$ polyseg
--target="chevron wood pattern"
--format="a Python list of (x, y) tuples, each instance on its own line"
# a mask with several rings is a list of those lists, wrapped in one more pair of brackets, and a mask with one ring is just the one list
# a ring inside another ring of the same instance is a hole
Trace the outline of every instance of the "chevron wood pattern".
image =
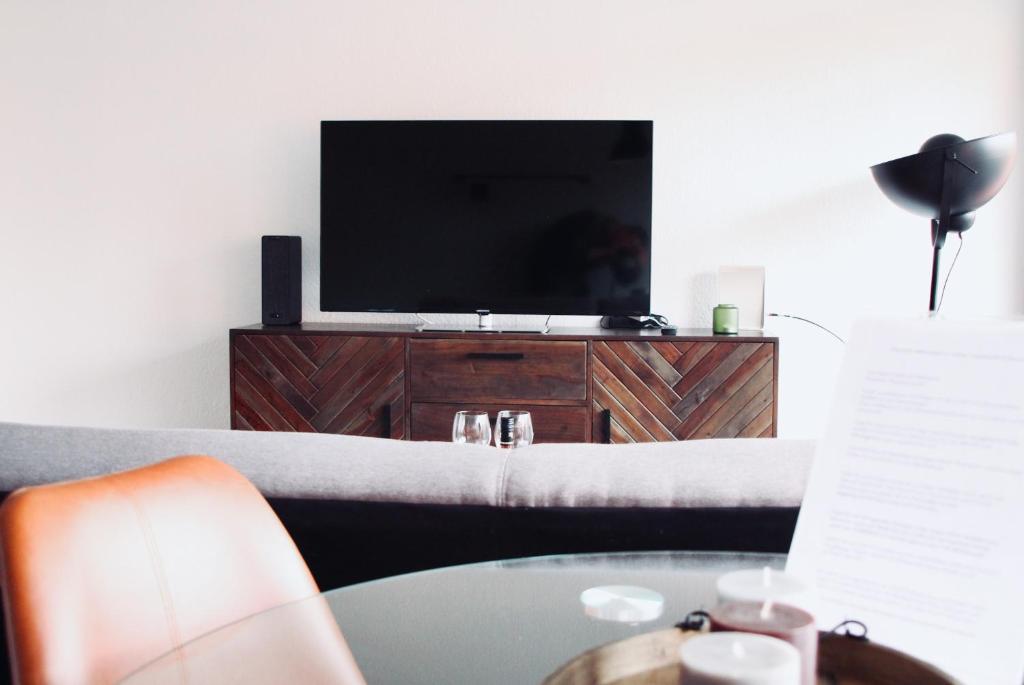
[(401, 337), (272, 334), (239, 334), (232, 337), (232, 429), (315, 432), (405, 438), (405, 339)]
[(771, 343), (745, 342), (605, 341), (595, 340), (593, 344), (593, 415), (595, 440), (603, 437), (612, 443), (664, 441), (704, 438), (744, 437), (767, 437), (775, 434), (775, 346)]

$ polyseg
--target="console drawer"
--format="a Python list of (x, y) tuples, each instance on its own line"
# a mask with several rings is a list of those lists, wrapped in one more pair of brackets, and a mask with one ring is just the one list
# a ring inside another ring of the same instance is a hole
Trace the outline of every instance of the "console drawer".
[(587, 345), (585, 341), (468, 340), (463, 339), (414, 339), (410, 341), (411, 397), (413, 401), (489, 402), (500, 401), (574, 400), (582, 401), (587, 399)]
[(529, 411), (533, 422), (535, 443), (570, 442), (587, 442), (588, 412), (586, 406), (524, 405), (462, 404), (412, 403), (411, 439), (425, 441), (450, 441), (452, 436), (452, 426), (455, 413), (460, 410), (471, 410), (488, 411), (493, 429), (498, 411), (511, 408)]

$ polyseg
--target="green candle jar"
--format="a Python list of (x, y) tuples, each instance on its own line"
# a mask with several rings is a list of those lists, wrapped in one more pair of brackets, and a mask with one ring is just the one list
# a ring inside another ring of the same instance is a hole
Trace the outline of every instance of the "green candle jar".
[(739, 331), (739, 321), (738, 308), (732, 304), (719, 304), (713, 310), (713, 333), (723, 335), (736, 335)]

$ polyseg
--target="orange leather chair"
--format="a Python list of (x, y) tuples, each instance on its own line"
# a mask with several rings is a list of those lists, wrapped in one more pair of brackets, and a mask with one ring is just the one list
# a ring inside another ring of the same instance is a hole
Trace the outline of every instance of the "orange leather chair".
[[(14, 679), (19, 683), (112, 683), (148, 662), (215, 628), (278, 605), (316, 595), (319, 590), (297, 548), (261, 494), (236, 470), (210, 457), (187, 456), (103, 477), (22, 489), (12, 494), (0, 509), (0, 571)], [(331, 620), (335, 649), (330, 680), (343, 683), (364, 683), (343, 637)]]

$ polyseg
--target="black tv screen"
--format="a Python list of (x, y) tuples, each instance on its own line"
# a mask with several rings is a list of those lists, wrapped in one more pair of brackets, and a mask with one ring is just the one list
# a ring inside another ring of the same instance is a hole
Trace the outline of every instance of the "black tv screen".
[(650, 307), (652, 160), (652, 121), (324, 121), (321, 125), (321, 311), (471, 312), (485, 308), (496, 313), (606, 315), (648, 314)]

